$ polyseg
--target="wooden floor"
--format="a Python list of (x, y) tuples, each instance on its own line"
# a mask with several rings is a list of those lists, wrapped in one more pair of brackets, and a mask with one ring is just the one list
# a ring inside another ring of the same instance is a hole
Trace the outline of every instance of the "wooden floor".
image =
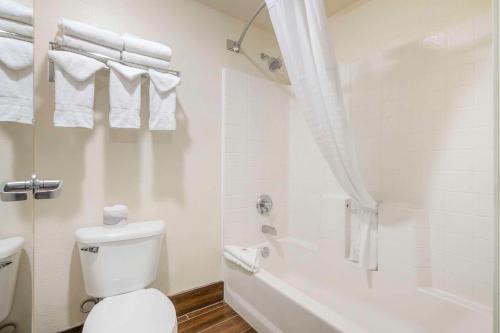
[(178, 333), (256, 333), (256, 331), (241, 317), (228, 305), (225, 302), (221, 301), (216, 303), (188, 313), (178, 317)]

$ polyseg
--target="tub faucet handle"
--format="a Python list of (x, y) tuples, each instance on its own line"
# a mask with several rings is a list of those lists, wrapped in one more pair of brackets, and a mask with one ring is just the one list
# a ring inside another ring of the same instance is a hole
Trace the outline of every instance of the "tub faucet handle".
[(271, 198), (269, 195), (263, 194), (264, 195), (260, 195), (257, 199), (256, 208), (259, 214), (262, 215), (268, 216), (273, 207), (273, 203)]

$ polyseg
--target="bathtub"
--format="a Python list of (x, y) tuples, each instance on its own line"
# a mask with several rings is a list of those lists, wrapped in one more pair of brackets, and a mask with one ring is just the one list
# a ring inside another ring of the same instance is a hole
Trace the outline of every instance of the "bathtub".
[(253, 275), (247, 273), (232, 263), (224, 262), (225, 300), (260, 333), (324, 333), (331, 332), (364, 333), (492, 333), (492, 321), (490, 312), (459, 303), (415, 286), (409, 288), (407, 282), (400, 278), (393, 280), (378, 276), (379, 272), (367, 275), (347, 261), (340, 266), (328, 263), (322, 259), (314, 245), (286, 237), (275, 242), (256, 245), (256, 247), (268, 246), (271, 254), (266, 258), (260, 258), (260, 271)]

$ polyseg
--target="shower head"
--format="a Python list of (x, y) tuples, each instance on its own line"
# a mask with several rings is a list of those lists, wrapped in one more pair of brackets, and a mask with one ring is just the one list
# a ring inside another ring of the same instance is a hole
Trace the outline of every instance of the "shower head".
[(280, 58), (272, 57), (264, 53), (261, 53), (261, 59), (267, 61), (269, 70), (273, 72), (277, 71), (277, 70), (281, 69), (282, 65), (282, 62)]

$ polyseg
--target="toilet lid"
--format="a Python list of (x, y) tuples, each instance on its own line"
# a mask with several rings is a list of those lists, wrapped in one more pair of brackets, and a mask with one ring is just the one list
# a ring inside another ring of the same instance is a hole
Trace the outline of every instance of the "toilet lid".
[(136, 333), (140, 332), (157, 333), (172, 333), (176, 332), (177, 322), (175, 309), (171, 301), (162, 293), (155, 289), (144, 289), (116, 296), (106, 298), (94, 306), (84, 324), (83, 333)]

